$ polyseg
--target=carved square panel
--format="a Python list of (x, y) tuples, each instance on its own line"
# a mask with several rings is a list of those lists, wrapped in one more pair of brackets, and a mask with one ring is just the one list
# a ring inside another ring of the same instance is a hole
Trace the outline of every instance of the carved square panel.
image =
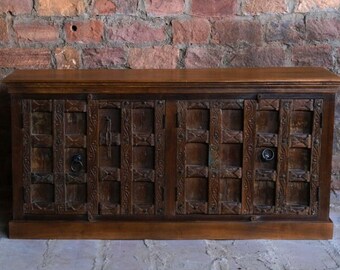
[(208, 179), (206, 178), (187, 178), (185, 181), (185, 193), (186, 201), (204, 201), (204, 202), (208, 200)]
[(108, 202), (114, 204), (120, 204), (121, 198), (121, 183), (117, 181), (106, 181), (101, 183), (100, 188), (99, 195), (100, 193), (100, 201), (106, 203), (104, 202)]
[(243, 129), (243, 110), (222, 110), (222, 130), (229, 130), (242, 131)]
[(242, 167), (242, 161), (243, 149), (242, 144), (222, 144), (220, 147), (221, 151), (220, 152), (221, 162), (221, 166), (230, 167)]
[(86, 134), (86, 114), (84, 113), (65, 113), (65, 133), (68, 134)]
[(288, 165), (289, 169), (297, 169), (305, 171), (309, 171), (310, 169), (310, 163), (311, 153), (310, 149), (300, 148), (292, 148), (289, 150), (289, 154)]
[(105, 167), (111, 167), (118, 168), (120, 167), (121, 147), (119, 146), (113, 146), (109, 147), (105, 146), (100, 146), (99, 149), (99, 162), (100, 166)]
[(133, 133), (154, 133), (154, 109), (152, 108), (144, 108), (140, 109), (133, 109), (132, 119), (132, 127)]
[(290, 182), (288, 188), (287, 204), (293, 206), (307, 206), (309, 205), (310, 185), (308, 182)]
[(52, 172), (53, 166), (53, 157), (52, 148), (32, 148), (31, 159), (31, 171), (34, 172), (46, 173), (47, 172)]
[(275, 182), (271, 181), (255, 181), (254, 186), (254, 193), (255, 191), (254, 198), (254, 204), (256, 205), (269, 206), (274, 206), (275, 204)]
[(87, 195), (87, 191), (86, 184), (69, 184), (67, 185), (66, 186), (66, 196), (67, 202), (69, 202), (74, 203), (72, 202), (81, 203), (85, 203), (86, 201)]
[(258, 111), (256, 117), (256, 128), (257, 132), (264, 133), (278, 133), (280, 123), (279, 120), (279, 112), (275, 111)]
[(241, 201), (242, 188), (242, 184), (240, 179), (226, 178), (224, 179), (220, 179), (220, 201), (227, 202), (231, 202), (240, 203)]
[(187, 143), (185, 147), (185, 158), (186, 164), (191, 165), (198, 165), (207, 166), (208, 162), (208, 157), (209, 153), (208, 144), (202, 143)]
[(193, 129), (204, 130), (208, 130), (209, 128), (209, 110), (203, 109), (189, 109), (191, 110), (187, 110), (186, 117), (187, 129)]
[(54, 185), (52, 184), (33, 184), (30, 186), (31, 194), (31, 202), (34, 203), (49, 203), (54, 202)]
[(312, 133), (313, 119), (313, 112), (307, 111), (294, 111), (292, 112), (291, 125), (291, 134), (310, 134)]
[(31, 129), (32, 134), (48, 134), (48, 135), (52, 134), (52, 113), (48, 112), (33, 112), (31, 118), (32, 116), (32, 131)]
[(155, 194), (154, 189), (154, 183), (150, 182), (134, 182), (133, 185), (133, 200), (134, 204), (138, 204), (143, 205), (143, 204), (150, 205), (154, 204), (155, 198), (154, 199)]
[(154, 159), (154, 147), (148, 146), (137, 146), (133, 147), (133, 167), (136, 168), (140, 168), (153, 169), (155, 160)]

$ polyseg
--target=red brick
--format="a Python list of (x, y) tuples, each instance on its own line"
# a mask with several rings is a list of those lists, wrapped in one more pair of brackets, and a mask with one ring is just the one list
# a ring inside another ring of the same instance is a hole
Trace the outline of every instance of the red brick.
[(137, 12), (138, 4), (138, 0), (115, 0), (115, 2), (117, 9), (117, 13), (124, 14), (134, 14)]
[(0, 42), (4, 42), (8, 41), (8, 31), (7, 24), (5, 20), (6, 19), (0, 19)]
[(196, 47), (192, 48), (188, 48), (186, 53), (185, 62), (185, 67), (188, 68), (202, 68), (219, 67), (223, 65), (224, 57), (226, 53), (226, 49), (213, 48), (209, 48)]
[(169, 15), (180, 14), (184, 12), (184, 0), (173, 0), (171, 1), (167, 0), (145, 0), (146, 10), (149, 14), (156, 15)]
[(130, 49), (128, 57), (128, 62), (131, 68), (138, 69), (148, 68), (151, 69), (172, 69), (176, 68), (179, 56), (179, 49), (175, 48), (171, 46), (161, 46), (163, 47), (145, 48), (134, 48)]
[(247, 0), (243, 3), (242, 8), (242, 10), (244, 14), (251, 15), (257, 15), (263, 13), (272, 13), (276, 14), (281, 13), (287, 13), (288, 11), (288, 7), (286, 3), (286, 0), (269, 0), (271, 1), (265, 0), (255, 0), (257, 1), (251, 0)]
[(198, 16), (218, 17), (222, 17), (228, 15), (233, 15), (237, 13), (237, 10), (238, 4), (237, 0), (209, 0), (211, 1), (203, 0), (192, 0), (192, 4), (191, 11), (192, 14)]
[(116, 4), (113, 1), (109, 0), (95, 0), (93, 11), (94, 15), (107, 15), (112, 14), (116, 12), (117, 8)]
[(209, 21), (205, 19), (195, 18), (197, 19), (185, 20), (176, 20), (172, 22), (173, 32), (173, 42), (177, 44), (187, 43), (194, 44), (199, 44), (208, 43), (209, 39), (211, 28)]
[(315, 18), (308, 17), (306, 22), (307, 36), (308, 40), (315, 41), (320, 41), (335, 40), (339, 39), (340, 35), (340, 18), (336, 17), (332, 18), (314, 17)]
[(69, 42), (92, 43), (97, 43), (101, 42), (104, 34), (103, 22), (96, 20), (91, 20), (89, 21), (77, 21), (69, 22), (65, 24), (66, 40)]
[(39, 0), (38, 5), (37, 11), (40, 16), (76, 16), (84, 13), (85, 11), (85, 7), (84, 0)]
[(131, 43), (137, 44), (146, 43), (151, 43), (149, 44), (165, 41), (166, 37), (164, 25), (158, 26), (151, 23), (138, 21), (122, 20), (117, 22), (110, 27), (108, 27), (108, 39), (116, 42)]
[(286, 43), (297, 43), (301, 41), (305, 40), (305, 26), (304, 19), (303, 15), (299, 14), (298, 15), (286, 16), (281, 17), (269, 18), (267, 23), (265, 27), (265, 39), (270, 42), (275, 41), (280, 41)]
[(212, 43), (218, 44), (229, 45), (236, 45), (245, 42), (251, 44), (260, 44), (262, 40), (262, 28), (260, 23), (256, 21), (250, 20), (238, 20), (227, 19), (223, 20), (216, 21), (213, 25), (212, 30)]
[(80, 66), (80, 55), (78, 51), (75, 48), (71, 47), (64, 47), (62, 48), (56, 48), (55, 52), (55, 56), (58, 70), (59, 69), (78, 69)]
[(18, 48), (5, 48), (0, 50), (0, 66), (4, 68), (17, 68), (22, 69), (26, 68), (30, 69), (36, 69), (51, 68), (51, 55), (49, 49), (40, 49)]
[(276, 46), (267, 46), (265, 47), (251, 47), (242, 51), (235, 55), (235, 56), (230, 63), (230, 66), (239, 67), (239, 66), (250, 67), (262, 67), (279, 66), (283, 66), (285, 61), (285, 53), (283, 48)]
[(296, 12), (306, 12), (318, 10), (337, 9), (340, 7), (340, 0), (326, 0), (328, 1), (322, 0), (299, 0), (296, 6), (295, 11)]
[(15, 23), (14, 26), (14, 32), (16, 33), (18, 40), (22, 41), (45, 42), (53, 42), (58, 40), (59, 36), (59, 30), (57, 26), (36, 21), (37, 22), (27, 22)]
[(330, 68), (333, 66), (332, 55), (332, 50), (331, 46), (327, 45), (304, 45), (306, 46), (301, 45), (297, 46), (292, 49), (292, 62), (297, 66), (316, 66)]
[(33, 8), (33, 0), (1, 0), (0, 7), (0, 14), (10, 12), (15, 15), (22, 14), (30, 14)]
[(105, 48), (103, 49), (87, 49), (83, 50), (83, 60), (85, 68), (105, 68), (120, 67), (124, 65), (126, 63), (127, 59), (127, 55), (124, 49), (120, 48)]

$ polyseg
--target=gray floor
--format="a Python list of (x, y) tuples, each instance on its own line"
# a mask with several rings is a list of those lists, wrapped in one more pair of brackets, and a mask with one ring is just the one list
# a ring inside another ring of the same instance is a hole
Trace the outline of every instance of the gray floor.
[(103, 270), (116, 269), (123, 270), (146, 269), (150, 270), (171, 269), (192, 269), (196, 270), (203, 269), (221, 270), (232, 269), (252, 269), (256, 270), (267, 269), (294, 269), (301, 270), (340, 269), (340, 205), (332, 205), (331, 212), (331, 217), (335, 225), (334, 238), (328, 241), (269, 241), (265, 240), (247, 241), (157, 241), (146, 240), (142, 241), (120, 241), (48, 240), (8, 240), (6, 233), (7, 216), (2, 213), (0, 223), (0, 270), (29, 270), (56, 269), (66, 270), (70, 269), (89, 270)]

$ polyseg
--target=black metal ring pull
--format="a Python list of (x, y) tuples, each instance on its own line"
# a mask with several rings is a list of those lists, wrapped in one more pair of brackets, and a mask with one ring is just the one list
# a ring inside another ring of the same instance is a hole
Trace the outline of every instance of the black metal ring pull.
[(263, 161), (270, 161), (274, 159), (275, 155), (274, 151), (268, 148), (267, 148), (263, 150), (261, 154), (261, 157)]
[(70, 167), (72, 172), (77, 173), (78, 173), (82, 170), (84, 166), (83, 165), (82, 156), (79, 154), (75, 154), (77, 155), (72, 156), (71, 161), (71, 167)]

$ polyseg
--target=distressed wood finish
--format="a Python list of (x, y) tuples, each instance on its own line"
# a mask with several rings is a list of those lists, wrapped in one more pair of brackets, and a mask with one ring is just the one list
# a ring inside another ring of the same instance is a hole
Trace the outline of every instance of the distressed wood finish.
[(340, 78), (320, 68), (255, 68), (249, 69), (173, 70), (58, 71), (17, 71), (3, 80), (9, 87), (12, 103), (13, 159), (13, 219), (10, 223), (9, 232), (11, 238), (148, 239), (252, 239), (256, 238), (279, 239), (327, 239), (332, 237), (332, 223), (329, 219), (330, 168), (332, 149), (330, 142), (333, 136), (335, 92), (339, 90)]

